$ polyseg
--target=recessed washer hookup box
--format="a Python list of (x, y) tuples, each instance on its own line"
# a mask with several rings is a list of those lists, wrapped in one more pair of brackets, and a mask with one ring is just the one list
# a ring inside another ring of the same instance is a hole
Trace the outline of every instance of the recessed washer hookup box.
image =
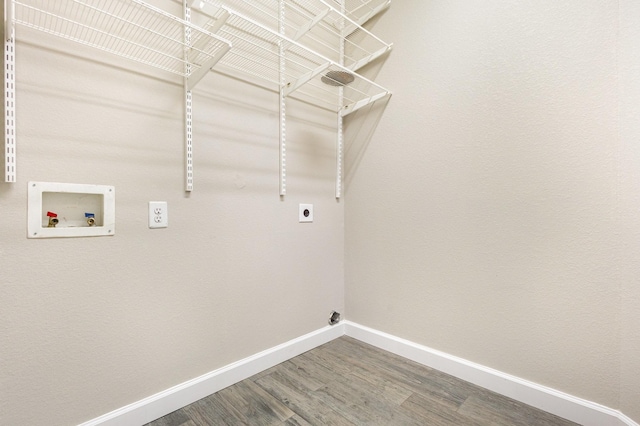
[(28, 238), (88, 237), (97, 236), (110, 236), (115, 234), (115, 188), (111, 186), (101, 185), (46, 182), (28, 182)]

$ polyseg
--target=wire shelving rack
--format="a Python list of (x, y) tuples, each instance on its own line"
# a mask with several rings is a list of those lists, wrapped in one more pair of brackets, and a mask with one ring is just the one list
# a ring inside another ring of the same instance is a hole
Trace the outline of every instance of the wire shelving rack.
[(336, 197), (341, 195), (342, 149), (342, 117), (391, 94), (388, 90), (357, 73), (359, 69), (388, 52), (392, 46), (379, 39), (361, 25), (390, 5), (390, 0), (199, 0), (183, 0), (183, 14), (181, 18), (141, 0), (7, 0), (5, 8), (5, 182), (15, 182), (15, 123), (14, 119), (15, 79), (15, 26), (19, 25), (69, 40), (184, 77), (185, 92), (185, 190), (190, 191), (193, 187), (192, 130), (192, 91), (203, 77), (213, 68), (252, 81), (258, 80), (280, 92), (280, 195), (286, 195), (286, 97), (296, 97), (337, 113), (337, 152)]

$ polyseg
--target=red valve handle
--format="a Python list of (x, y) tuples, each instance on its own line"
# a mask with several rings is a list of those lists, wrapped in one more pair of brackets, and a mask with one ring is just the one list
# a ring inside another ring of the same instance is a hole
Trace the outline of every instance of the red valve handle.
[(57, 217), (57, 214), (53, 212), (48, 211), (47, 214), (48, 217)]

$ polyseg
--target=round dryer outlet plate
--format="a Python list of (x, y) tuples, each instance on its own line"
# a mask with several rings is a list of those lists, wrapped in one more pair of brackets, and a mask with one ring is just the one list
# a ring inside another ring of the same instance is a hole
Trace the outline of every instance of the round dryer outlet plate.
[(300, 204), (299, 207), (299, 222), (302, 223), (308, 223), (313, 222), (313, 205), (311, 204)]

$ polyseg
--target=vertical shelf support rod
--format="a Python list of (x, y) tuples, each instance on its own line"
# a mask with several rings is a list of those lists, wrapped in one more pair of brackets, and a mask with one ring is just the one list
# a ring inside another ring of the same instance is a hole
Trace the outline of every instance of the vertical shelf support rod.
[(13, 0), (5, 0), (4, 5), (4, 22), (5, 26), (4, 43), (4, 121), (5, 140), (4, 147), (5, 182), (12, 183), (16, 182), (16, 142), (15, 119), (15, 41), (14, 18), (14, 5)]
[[(336, 178), (335, 195), (336, 199), (340, 199), (342, 195), (342, 179), (343, 157), (344, 146), (343, 123), (343, 117), (339, 110), (337, 114), (337, 129), (336, 152)], [(340, 64), (344, 65), (345, 45), (344, 19), (340, 19), (340, 26), (341, 33), (340, 40)], [(344, 87), (339, 87), (339, 105), (343, 105), (344, 101)], [(344, 0), (340, 2), (342, 16), (344, 16), (345, 8)]]
[[(191, 74), (191, 66), (187, 60), (185, 66), (185, 72), (186, 76), (184, 80), (184, 124), (185, 138), (184, 142), (185, 148), (185, 191), (190, 193), (193, 189), (193, 144), (192, 96), (192, 92), (189, 88), (188, 76)], [(190, 4), (187, 0), (183, 0), (184, 21), (191, 22), (191, 9)], [(191, 45), (191, 27), (185, 26), (184, 31), (185, 45)], [(187, 59), (188, 52), (185, 49), (185, 59)]]
[[(286, 195), (286, 98), (285, 90), (286, 86), (286, 66), (285, 55), (286, 47), (282, 39), (279, 43), (279, 71), (280, 75), (279, 108), (280, 121), (279, 134), (280, 179), (279, 189), (281, 197)], [(285, 34), (285, 0), (279, 0), (279, 33), (284, 36)]]

